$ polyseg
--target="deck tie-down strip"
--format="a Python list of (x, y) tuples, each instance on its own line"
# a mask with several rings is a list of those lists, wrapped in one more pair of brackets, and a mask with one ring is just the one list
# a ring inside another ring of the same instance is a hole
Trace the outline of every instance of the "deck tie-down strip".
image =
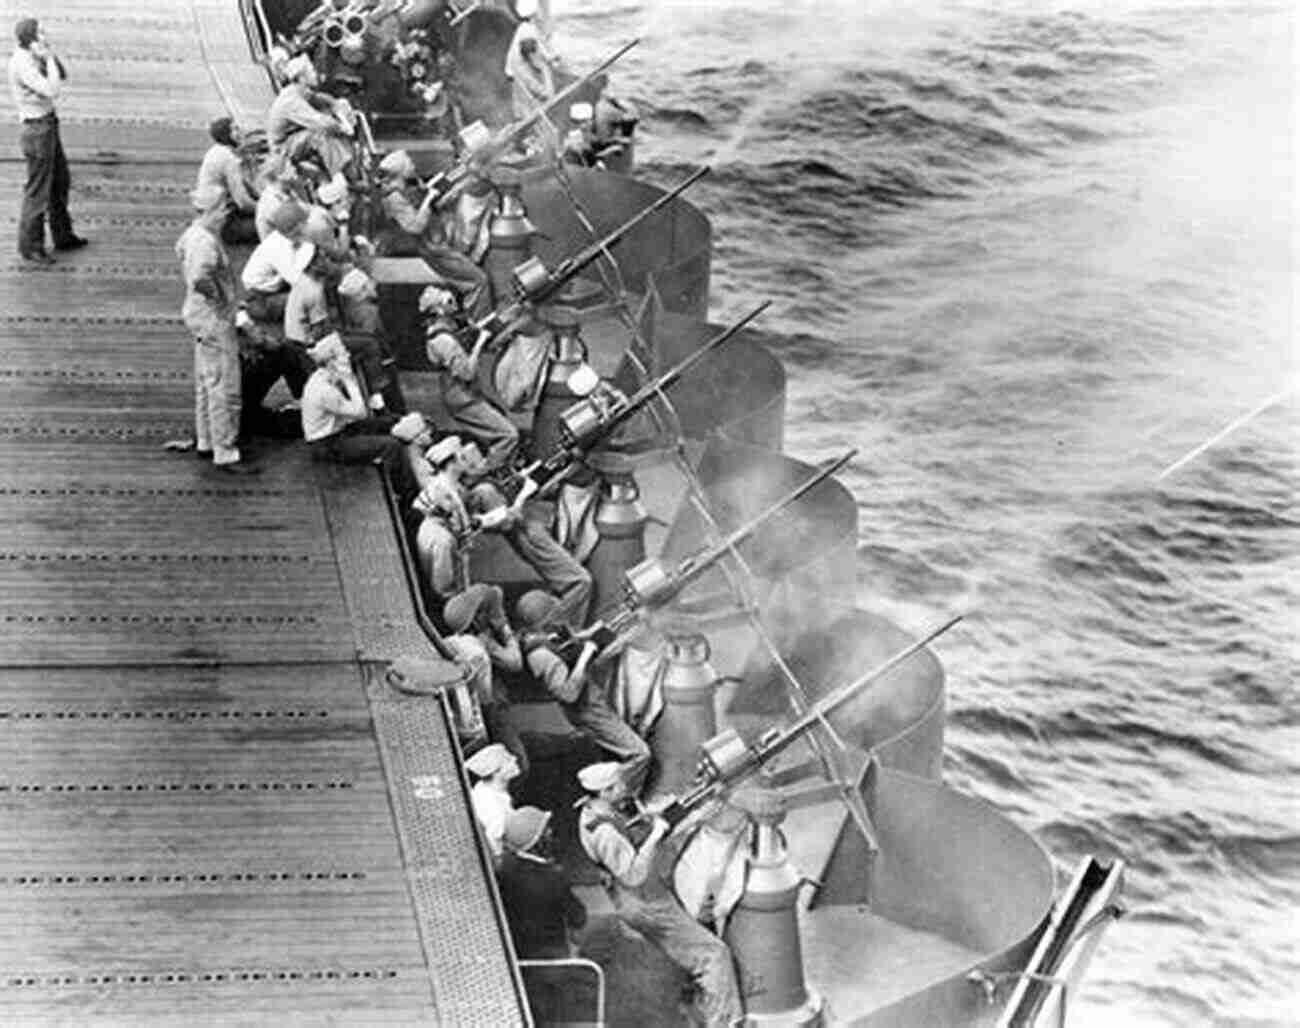
[(455, 755), (455, 746), (444, 705), (436, 698), (398, 698), (381, 683), (371, 665), (371, 712), (400, 840), (407, 879), (416, 911), (421, 941), (435, 991), (434, 1000), (436, 1023), (492, 1028), (524, 1024), (513, 973), (486, 879), (491, 870), (471, 871), (479, 848)]
[(146, 886), (167, 885), (293, 885), (297, 887), (305, 882), (323, 883), (360, 881), (368, 878), (365, 871), (324, 871), (210, 872), (171, 873), (36, 873), (13, 875), (0, 875), (0, 887), (29, 888), (90, 887), (132, 885)]
[(112, 986), (149, 986), (209, 984), (246, 985), (252, 983), (318, 986), (324, 982), (371, 986), (377, 981), (390, 981), (399, 977), (399, 970), (392, 968), (223, 968), (219, 970), (176, 970), (145, 973), (114, 971), (54, 974), (25, 974), (18, 972), (0, 972), (0, 990), (77, 988)]

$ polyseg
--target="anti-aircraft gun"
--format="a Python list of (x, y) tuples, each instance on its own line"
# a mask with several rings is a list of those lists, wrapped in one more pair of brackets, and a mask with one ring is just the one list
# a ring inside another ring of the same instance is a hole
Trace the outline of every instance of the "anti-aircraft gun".
[(765, 301), (744, 317), (714, 337), (675, 365), (642, 386), (631, 396), (617, 395), (613, 400), (601, 395), (589, 396), (575, 403), (560, 414), (559, 423), (561, 440), (550, 454), (514, 472), (507, 487), (530, 479), (536, 486), (536, 493), (543, 497), (551, 496), (581, 465), (582, 460), (653, 399), (661, 394), (711, 353), (726, 343), (769, 307), (771, 301)]
[(769, 729), (751, 742), (746, 742), (734, 728), (727, 728), (702, 744), (696, 784), (682, 796), (675, 799), (657, 815), (674, 828), (689, 815), (723, 796), (769, 764), (773, 759), (824, 722), (829, 715), (868, 686), (961, 621), (962, 615), (956, 615), (861, 676), (824, 697), (788, 726)]
[(456, 197), (468, 183), (476, 170), (483, 168), (507, 152), (526, 136), (539, 121), (574, 96), (639, 43), (639, 39), (634, 39), (618, 49), (583, 77), (574, 81), (530, 114), (516, 121), (492, 135), (480, 121), (470, 124), (460, 133), (468, 151), (451, 167), (431, 177), (425, 184), (426, 190), (434, 195), (434, 204), (444, 205)]
[(486, 332), (496, 335), (508, 329), (532, 307), (545, 302), (575, 276), (604, 253), (640, 223), (668, 205), (688, 188), (708, 173), (710, 169), (706, 166), (699, 169), (678, 185), (598, 240), (564, 260), (553, 269), (548, 269), (539, 258), (534, 257), (517, 265), (512, 271), (517, 298), (502, 304), (467, 328), (477, 334)]
[(767, 522), (842, 468), (858, 453), (851, 450), (807, 479), (766, 509), (731, 532), (722, 540), (684, 559), (671, 569), (658, 557), (649, 558), (624, 572), (624, 596), (615, 608), (572, 637), (576, 641), (591, 641), (605, 650), (623, 638), (637, 623), (643, 612), (664, 606)]

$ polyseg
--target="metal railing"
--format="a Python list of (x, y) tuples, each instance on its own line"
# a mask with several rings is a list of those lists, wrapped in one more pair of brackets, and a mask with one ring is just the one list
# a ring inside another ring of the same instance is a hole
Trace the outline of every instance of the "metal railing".
[(598, 1028), (604, 1028), (606, 1021), (606, 992), (604, 972), (600, 965), (590, 959), (579, 957), (548, 959), (521, 959), (516, 963), (525, 971), (530, 968), (548, 968), (567, 969), (573, 971), (590, 971), (595, 979), (596, 1007), (594, 1025)]

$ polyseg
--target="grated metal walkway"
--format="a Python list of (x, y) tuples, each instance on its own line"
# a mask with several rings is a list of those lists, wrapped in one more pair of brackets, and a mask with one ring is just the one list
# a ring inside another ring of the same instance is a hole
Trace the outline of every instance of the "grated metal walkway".
[[(386, 660), (431, 649), (415, 625), (378, 478), (369, 469), (318, 476), (298, 444), (277, 444), (257, 455), (267, 471), (256, 479), (226, 479), (190, 456), (164, 454), (159, 442), (190, 431), (192, 351), (178, 317), (180, 290), (172, 245), (189, 218), (186, 200), (210, 118), (227, 109), (254, 121), (267, 101), (265, 79), (247, 57), (236, 0), (74, 0), (42, 19), (72, 75), (61, 108), (62, 135), (72, 163), (74, 222), (93, 244), (46, 271), (19, 271), (13, 243), (23, 176), (11, 107), (0, 124), (0, 215), (8, 231), (0, 259), (0, 713), (0, 1016), (5, 1023), (184, 1023), (381, 1022), (506, 1025), (525, 1021), (518, 981), (477, 847), (454, 739), (438, 702), (396, 696), (381, 683)], [(1, 0), (10, 25), (29, 5)]]

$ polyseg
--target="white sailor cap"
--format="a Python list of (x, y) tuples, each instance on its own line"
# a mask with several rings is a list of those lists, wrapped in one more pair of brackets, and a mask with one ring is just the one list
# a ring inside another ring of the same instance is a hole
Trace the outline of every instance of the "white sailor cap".
[(365, 271), (357, 267), (352, 267), (341, 277), (337, 290), (340, 296), (351, 299), (358, 299), (370, 295), (373, 285), (373, 281)]
[(317, 191), (317, 197), (323, 204), (334, 205), (347, 198), (348, 194), (348, 183), (340, 172), (319, 187)]
[(440, 466), (457, 455), (463, 443), (458, 435), (450, 435), (436, 442), (426, 450), (424, 456), (434, 466)]
[(312, 60), (306, 54), (299, 54), (286, 62), (283, 67), (283, 74), (290, 81), (297, 81), (312, 71), (314, 67)]
[(577, 122), (588, 121), (593, 118), (594, 112), (592, 104), (585, 102), (579, 102), (571, 105), (569, 109), (569, 114), (570, 120)]
[(311, 242), (302, 242), (294, 252), (291, 265), (294, 275), (301, 275), (310, 265), (316, 254), (316, 245)]
[(337, 358), (348, 357), (349, 354), (338, 332), (330, 332), (308, 350), (309, 355), (318, 365), (324, 365)]
[(623, 766), (616, 762), (601, 762), (584, 767), (577, 774), (578, 781), (587, 792), (598, 793), (616, 783), (622, 780)]
[(498, 743), (492, 743), (480, 749), (465, 761), (466, 769), (479, 778), (489, 778), (505, 767), (511, 756), (510, 751)]
[(390, 429), (390, 433), (400, 441), (407, 443), (412, 442), (429, 429), (424, 415), (417, 411), (412, 411), (402, 416)]

